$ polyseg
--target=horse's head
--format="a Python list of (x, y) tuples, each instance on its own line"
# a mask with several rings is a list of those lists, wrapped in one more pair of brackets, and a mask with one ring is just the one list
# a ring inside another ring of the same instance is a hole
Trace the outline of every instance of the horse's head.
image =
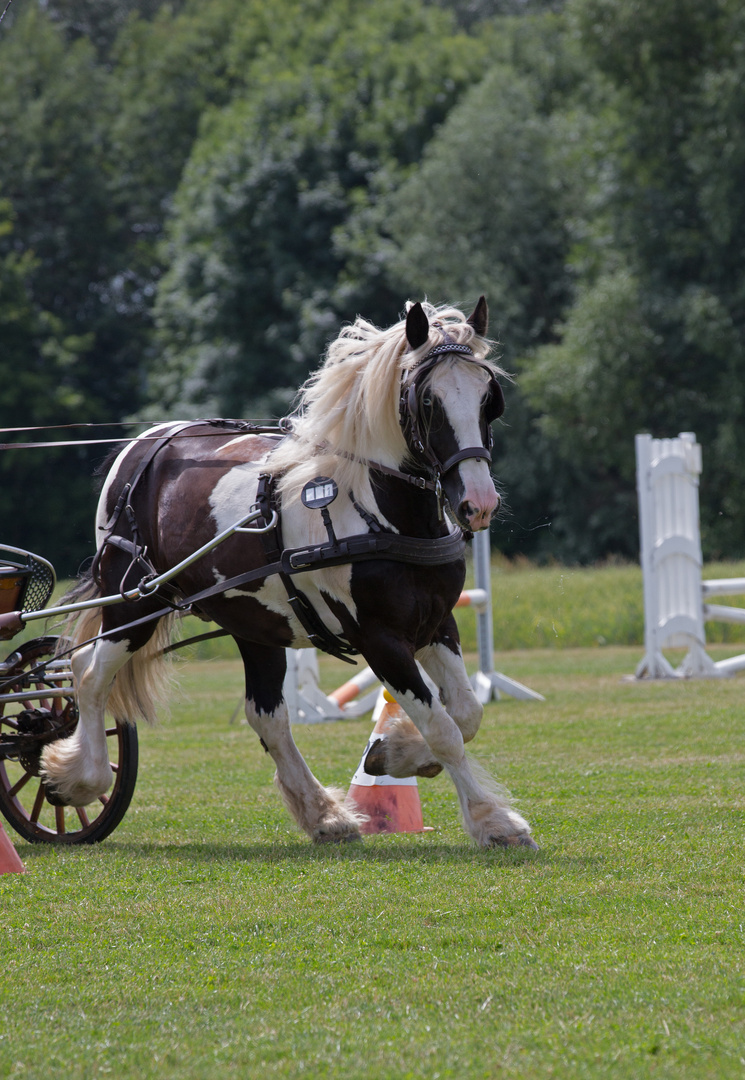
[[(409, 450), (415, 461), (433, 473), (440, 485), (453, 515), (464, 528), (476, 531), (487, 527), (500, 502), (490, 472), (492, 438), (490, 424), (502, 414), (504, 407), (502, 390), (491, 367), (476, 357), (469, 344), (455, 341), (448, 332), (448, 327), (434, 324), (442, 339), (426, 352), (404, 375), (401, 390), (401, 424)], [(411, 351), (421, 350), (429, 342), (430, 324), (422, 306), (417, 303), (409, 309), (406, 322), (406, 337)], [(467, 322), (479, 338), (487, 333), (488, 313), (486, 300), (482, 296)]]

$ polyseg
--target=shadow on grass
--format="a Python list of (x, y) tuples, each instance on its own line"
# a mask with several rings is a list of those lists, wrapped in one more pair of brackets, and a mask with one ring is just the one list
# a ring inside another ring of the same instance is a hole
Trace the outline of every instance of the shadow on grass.
[[(316, 846), (302, 840), (276, 843), (189, 843), (120, 842), (109, 840), (100, 846), (75, 845), (54, 848), (67, 854), (78, 852), (83, 856), (92, 852), (105, 859), (108, 852), (114, 858), (125, 857), (129, 860), (166, 859), (190, 865), (262, 863), (307, 865), (337, 862), (390, 864), (408, 862), (424, 864), (473, 864), (515, 866), (542, 864), (566, 868), (582, 869), (602, 865), (603, 857), (566, 855), (549, 846), (538, 852), (523, 848), (508, 848), (480, 849), (467, 842), (459, 843), (420, 841), (388, 836), (379, 838), (369, 837), (363, 842)], [(45, 857), (51, 849), (46, 845), (24, 845), (21, 855), (26, 863)]]

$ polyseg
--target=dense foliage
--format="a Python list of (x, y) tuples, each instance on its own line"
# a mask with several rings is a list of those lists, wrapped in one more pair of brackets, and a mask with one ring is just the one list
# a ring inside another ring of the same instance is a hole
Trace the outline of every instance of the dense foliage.
[[(135, 416), (280, 415), (338, 327), (359, 312), (384, 325), (396, 319), (407, 296), (471, 303), (486, 291), (505, 368), (517, 375), (497, 439), (497, 473), (509, 511), (495, 529), (495, 541), (505, 553), (583, 561), (636, 552), (633, 434), (642, 429), (664, 436), (693, 429), (705, 448), (702, 511), (708, 555), (739, 555), (745, 543), (745, 511), (735, 473), (743, 450), (745, 194), (745, 16), (738, 0), (569, 0), (566, 5), (535, 0), (278, 0), (270, 7), (258, 0), (182, 0), (15, 0), (0, 29), (0, 427), (123, 421)], [(70, 573), (91, 550), (92, 468), (100, 451), (4, 451), (0, 457), (0, 541), (36, 548)]]

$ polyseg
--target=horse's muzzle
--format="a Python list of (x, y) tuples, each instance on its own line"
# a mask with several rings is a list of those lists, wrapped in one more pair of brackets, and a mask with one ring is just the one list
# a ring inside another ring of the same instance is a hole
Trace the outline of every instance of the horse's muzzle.
[(488, 527), (493, 517), (499, 510), (501, 503), (501, 498), (495, 490), (492, 499), (476, 503), (465, 498), (458, 508), (456, 515), (461, 525), (474, 533)]

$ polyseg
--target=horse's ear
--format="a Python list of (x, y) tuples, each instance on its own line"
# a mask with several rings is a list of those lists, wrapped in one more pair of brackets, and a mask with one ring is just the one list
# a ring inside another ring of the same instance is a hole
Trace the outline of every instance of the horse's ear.
[(473, 312), (466, 322), (472, 326), (476, 333), (480, 337), (485, 337), (488, 329), (488, 307), (486, 299), (483, 294), (479, 299)]
[(409, 345), (412, 351), (417, 349), (428, 341), (429, 333), (429, 322), (421, 304), (422, 303), (416, 302), (409, 308), (406, 319), (406, 337)]

